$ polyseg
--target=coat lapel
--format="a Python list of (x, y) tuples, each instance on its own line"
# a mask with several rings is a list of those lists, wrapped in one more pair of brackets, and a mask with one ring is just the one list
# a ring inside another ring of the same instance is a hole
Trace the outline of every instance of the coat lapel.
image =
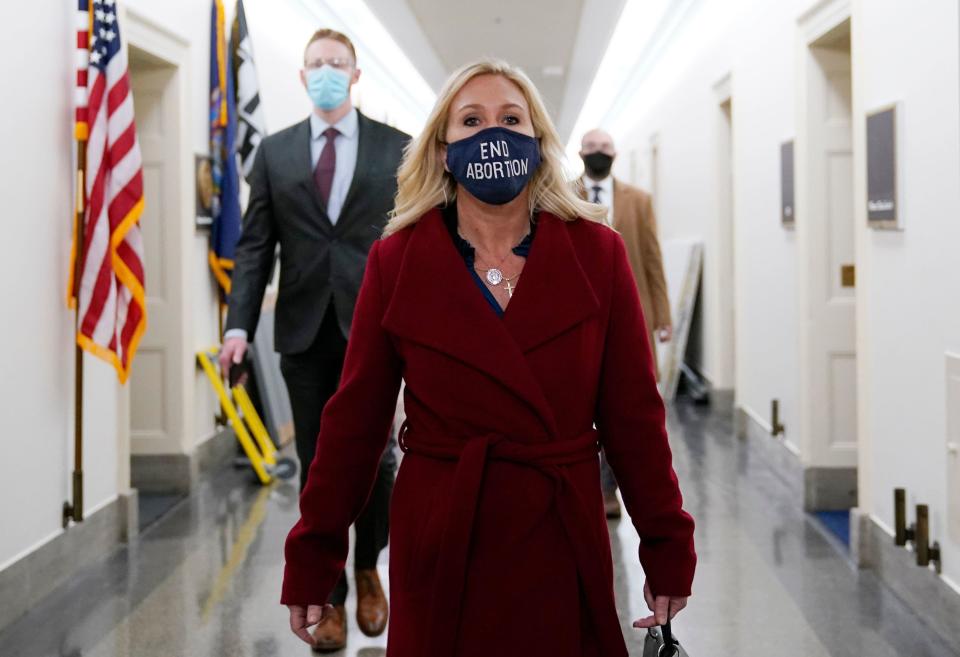
[(397, 283), (383, 320), (384, 328), (406, 339), (442, 352), (484, 373), (516, 395), (538, 415), (549, 434), (556, 435), (558, 430), (553, 412), (523, 353), (569, 329), (599, 308), (599, 304), (576, 258), (566, 229), (557, 218), (542, 214), (531, 250), (516, 291), (502, 319), (494, 313), (471, 277), (450, 238), (439, 210), (433, 210), (420, 220), (411, 234), (397, 278)]
[(297, 125), (292, 135), (293, 141), (289, 150), (293, 166), (303, 192), (309, 198), (318, 219), (317, 223), (328, 235), (332, 230), (333, 226), (329, 219), (315, 182), (311, 154), (311, 142), (312, 138), (309, 118)]
[(514, 295), (509, 304), (503, 320), (521, 350), (528, 352), (572, 328), (597, 312), (600, 304), (575, 252), (566, 222), (550, 214), (540, 212), (535, 238)]
[(352, 180), (339, 215), (335, 230), (342, 232), (351, 218), (351, 206), (355, 201), (360, 189), (363, 189), (370, 166), (371, 157), (375, 148), (375, 137), (372, 133), (371, 121), (357, 110), (358, 120), (358, 149), (355, 170)]
[(621, 226), (623, 217), (627, 215), (633, 215), (627, 209), (628, 198), (625, 192), (623, 185), (614, 177), (613, 184), (613, 193), (614, 205), (613, 228), (622, 234)]

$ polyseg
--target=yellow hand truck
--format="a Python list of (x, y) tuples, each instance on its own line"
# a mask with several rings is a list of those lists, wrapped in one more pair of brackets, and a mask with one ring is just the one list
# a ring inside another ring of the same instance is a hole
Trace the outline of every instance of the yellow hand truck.
[(285, 457), (277, 458), (277, 450), (271, 439), (243, 385), (233, 386), (229, 394), (215, 364), (218, 358), (219, 346), (211, 348), (197, 353), (197, 358), (218, 397), (222, 407), (233, 430), (260, 482), (265, 485), (271, 483), (274, 478), (285, 479), (293, 478), (297, 471), (297, 464), (293, 459)]

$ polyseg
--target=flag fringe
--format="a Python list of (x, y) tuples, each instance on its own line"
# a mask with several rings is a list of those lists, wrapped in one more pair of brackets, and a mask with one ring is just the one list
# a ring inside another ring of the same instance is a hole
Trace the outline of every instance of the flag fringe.
[(220, 287), (224, 290), (225, 294), (229, 295), (231, 290), (231, 278), (230, 273), (234, 267), (234, 261), (230, 259), (218, 257), (214, 250), (210, 249), (208, 253), (208, 261), (211, 269)]
[[(77, 344), (87, 352), (113, 365), (117, 372), (120, 383), (124, 385), (129, 377), (131, 367), (147, 325), (147, 309), (144, 289), (133, 273), (119, 255), (118, 248), (131, 228), (137, 224), (144, 209), (144, 200), (142, 196), (121, 222), (111, 240), (111, 265), (116, 276), (131, 292), (133, 296), (132, 304), (137, 304), (141, 309), (141, 316), (128, 346), (124, 364), (117, 352), (95, 342), (89, 337), (78, 331), (77, 336)], [(72, 306), (76, 306), (74, 298)]]

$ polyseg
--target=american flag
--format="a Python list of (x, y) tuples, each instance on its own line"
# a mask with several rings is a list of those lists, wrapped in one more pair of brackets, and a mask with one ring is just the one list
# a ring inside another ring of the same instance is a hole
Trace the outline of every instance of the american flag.
[(79, 164), (84, 170), (83, 208), (84, 242), (78, 247), (75, 233), (73, 257), (80, 256), (79, 291), (71, 280), (70, 307), (78, 307), (79, 325), (77, 339), (82, 348), (114, 364), (121, 382), (126, 382), (138, 343), (146, 328), (143, 243), (139, 223), (144, 204), (142, 162), (135, 129), (133, 103), (129, 82), (126, 51), (121, 47), (116, 0), (78, 0), (76, 119), (76, 136), (80, 142), (86, 142), (86, 161)]

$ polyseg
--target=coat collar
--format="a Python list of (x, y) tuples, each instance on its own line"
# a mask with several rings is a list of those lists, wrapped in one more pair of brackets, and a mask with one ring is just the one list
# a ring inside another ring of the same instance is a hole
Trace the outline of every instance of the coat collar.
[(351, 212), (352, 206), (357, 200), (359, 189), (362, 189), (370, 169), (369, 163), (376, 147), (375, 138), (373, 134), (373, 121), (362, 114), (359, 110), (355, 110), (357, 118), (357, 128), (359, 132), (358, 150), (355, 171), (341, 210), (340, 216), (334, 228), (338, 232), (342, 232), (352, 217)]
[(569, 330), (599, 311), (599, 302), (576, 255), (566, 223), (553, 215), (541, 212), (535, 238), (516, 291), (502, 318), (491, 309), (467, 270), (448, 233), (439, 210), (432, 210), (414, 226), (405, 250), (394, 290), (383, 319), (383, 328), (403, 338), (442, 352), (486, 374), (512, 392), (536, 413), (549, 433), (557, 435), (556, 419), (526, 359), (526, 353)]
[(349, 112), (342, 117), (336, 124), (330, 124), (325, 121), (315, 112), (311, 112), (309, 118), (312, 140), (318, 140), (328, 128), (332, 127), (336, 128), (343, 137), (350, 139), (356, 134), (358, 128), (359, 118), (359, 112), (354, 107)]
[[(624, 215), (622, 208), (626, 207), (627, 193), (623, 183), (611, 175), (609, 178), (612, 190), (614, 214), (611, 228), (620, 233), (621, 220)], [(575, 191), (582, 200), (588, 200), (588, 192), (583, 176), (574, 181)]]
[(327, 234), (342, 233), (351, 218), (351, 205), (355, 203), (359, 193), (363, 187), (369, 167), (367, 165), (376, 147), (375, 141), (376, 136), (372, 134), (372, 121), (357, 110), (354, 110), (357, 118), (356, 128), (359, 132), (359, 136), (356, 168), (336, 225), (330, 221), (315, 182), (311, 158), (312, 122), (310, 117), (297, 124), (293, 133), (294, 147), (290, 149), (294, 159), (294, 165), (299, 173), (300, 183), (310, 198), (318, 217), (320, 217), (319, 223)]
[(580, 179), (580, 187), (582, 191), (582, 198), (585, 200), (593, 196), (593, 186), (600, 187), (602, 198), (606, 200), (611, 198), (614, 192), (615, 180), (613, 176), (609, 175), (601, 181), (596, 181), (590, 178), (584, 173)]
[(623, 183), (613, 177), (612, 183), (614, 211), (613, 223), (612, 227), (619, 232), (621, 232), (622, 219), (627, 213), (626, 209), (628, 205), (627, 197), (627, 190)]
[(305, 193), (309, 198), (314, 210), (314, 216), (318, 217), (316, 223), (326, 235), (332, 234), (333, 226), (329, 219), (315, 182), (311, 156), (311, 143), (312, 137), (311, 120), (309, 116), (294, 127), (292, 135), (292, 143), (289, 150), (299, 183)]

